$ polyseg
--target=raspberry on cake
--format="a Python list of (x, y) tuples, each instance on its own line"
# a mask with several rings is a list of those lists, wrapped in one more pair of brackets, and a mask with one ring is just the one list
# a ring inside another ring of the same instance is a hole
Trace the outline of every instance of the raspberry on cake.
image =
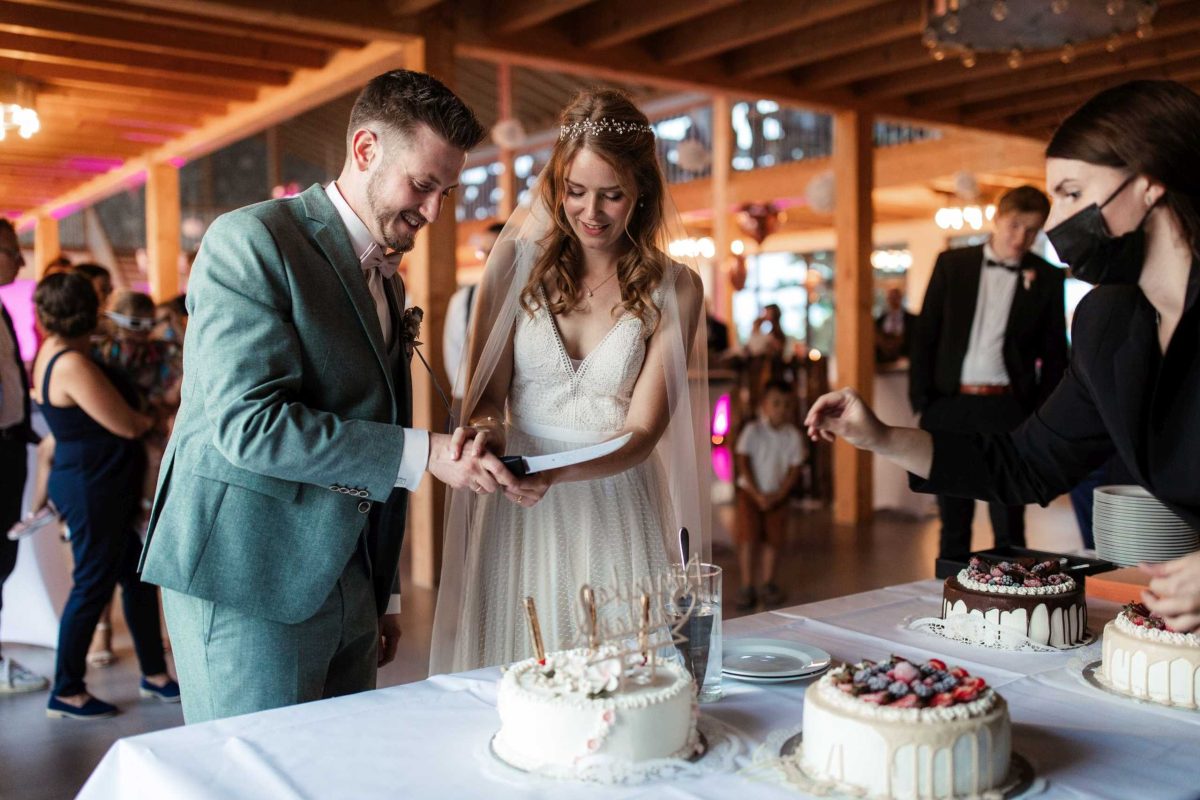
[(1200, 707), (1200, 636), (1172, 631), (1161, 618), (1152, 614), (1143, 604), (1127, 604), (1114, 620), (1106, 624), (1103, 635), (1103, 659), (1098, 675), (1103, 683), (1119, 693), (1165, 705), (1193, 708)]
[[(979, 677), (935, 659), (920, 665), (897, 656), (881, 663), (865, 662), (832, 670), (805, 693), (804, 736), (799, 758), (801, 767), (811, 778), (831, 783), (850, 791), (886, 798), (976, 796), (1002, 785), (1007, 778), (1011, 751), (1011, 728), (1005, 701)], [(888, 681), (885, 690), (873, 690), (884, 680)]]
[[(943, 618), (959, 615), (977, 615), (1004, 629), (1011, 630), (1038, 644), (1061, 648), (1083, 643), (1087, 639), (1086, 610), (1082, 586), (1071, 576), (1063, 572), (1056, 560), (1035, 561), (1030, 559), (994, 562), (972, 556), (967, 568), (946, 580), (943, 592)], [(994, 629), (979, 632), (976, 644), (993, 645), (1002, 644), (1000, 633)]]

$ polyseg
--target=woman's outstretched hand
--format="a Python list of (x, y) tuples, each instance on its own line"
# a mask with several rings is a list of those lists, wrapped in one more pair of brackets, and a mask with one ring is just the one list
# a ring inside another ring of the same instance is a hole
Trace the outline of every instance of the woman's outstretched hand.
[(1142, 570), (1152, 576), (1147, 591), (1143, 592), (1142, 600), (1150, 611), (1161, 616), (1172, 630), (1183, 633), (1200, 632), (1200, 551), (1168, 562), (1140, 565)]
[(835, 437), (840, 437), (859, 449), (875, 450), (886, 436), (888, 429), (854, 389), (844, 388), (821, 396), (811, 407), (805, 420), (808, 436), (814, 441), (833, 441)]

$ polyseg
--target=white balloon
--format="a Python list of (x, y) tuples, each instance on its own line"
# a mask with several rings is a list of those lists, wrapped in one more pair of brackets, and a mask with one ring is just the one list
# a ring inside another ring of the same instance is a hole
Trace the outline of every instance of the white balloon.
[(809, 181), (805, 189), (805, 197), (810, 208), (819, 213), (829, 213), (833, 211), (836, 205), (835, 178), (833, 172), (827, 170), (817, 175)]
[(526, 133), (520, 121), (514, 118), (507, 118), (496, 123), (491, 130), (491, 138), (498, 147), (505, 149), (514, 149), (520, 147), (525, 141)]
[(681, 169), (691, 172), (702, 172), (711, 164), (711, 154), (708, 148), (701, 141), (690, 139), (679, 143), (675, 150), (676, 154), (676, 162)]
[(954, 177), (954, 189), (956, 196), (965, 201), (972, 201), (978, 198), (980, 191), (979, 183), (975, 175), (969, 171), (963, 170), (956, 173)]

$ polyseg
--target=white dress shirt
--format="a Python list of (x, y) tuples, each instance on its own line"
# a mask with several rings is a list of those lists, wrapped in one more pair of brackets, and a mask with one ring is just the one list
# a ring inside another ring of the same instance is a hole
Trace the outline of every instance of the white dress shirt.
[(18, 344), (11, 335), (6, 324), (0, 318), (0, 429), (10, 428), (23, 422), (25, 415), (25, 390), (21, 377)]
[(985, 243), (975, 312), (961, 374), (961, 384), (1008, 386), (1011, 382), (1003, 360), (1003, 347), (1007, 324), (1020, 275), (1019, 271), (1010, 271), (1002, 268), (985, 266), (988, 260), (1001, 261), (989, 245)]
[[(412, 428), (404, 428), (404, 440), (402, 457), (395, 486), (416, 492), (428, 464), (429, 448), (428, 431)], [(335, 207), (347, 230), (355, 253), (361, 264), (374, 255), (382, 246), (375, 242), (366, 226), (344, 199), (335, 180), (325, 187), (328, 196)], [(390, 343), (394, 334), (384, 286), (384, 279), (378, 269), (372, 269), (363, 274), (374, 302), (385, 343)], [(400, 614), (401, 596), (397, 594), (391, 596), (385, 614)]]

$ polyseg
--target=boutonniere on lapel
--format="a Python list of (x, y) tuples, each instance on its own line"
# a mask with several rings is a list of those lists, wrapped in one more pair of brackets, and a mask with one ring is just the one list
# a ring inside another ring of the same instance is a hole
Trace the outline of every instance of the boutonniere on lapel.
[(1026, 291), (1030, 290), (1036, 278), (1036, 270), (1032, 268), (1027, 268), (1022, 271), (1022, 276), (1023, 286)]
[(407, 357), (411, 360), (415, 348), (423, 344), (419, 339), (420, 333), (420, 327), (423, 320), (423, 311), (420, 307), (414, 306), (404, 310), (401, 319), (401, 335)]

